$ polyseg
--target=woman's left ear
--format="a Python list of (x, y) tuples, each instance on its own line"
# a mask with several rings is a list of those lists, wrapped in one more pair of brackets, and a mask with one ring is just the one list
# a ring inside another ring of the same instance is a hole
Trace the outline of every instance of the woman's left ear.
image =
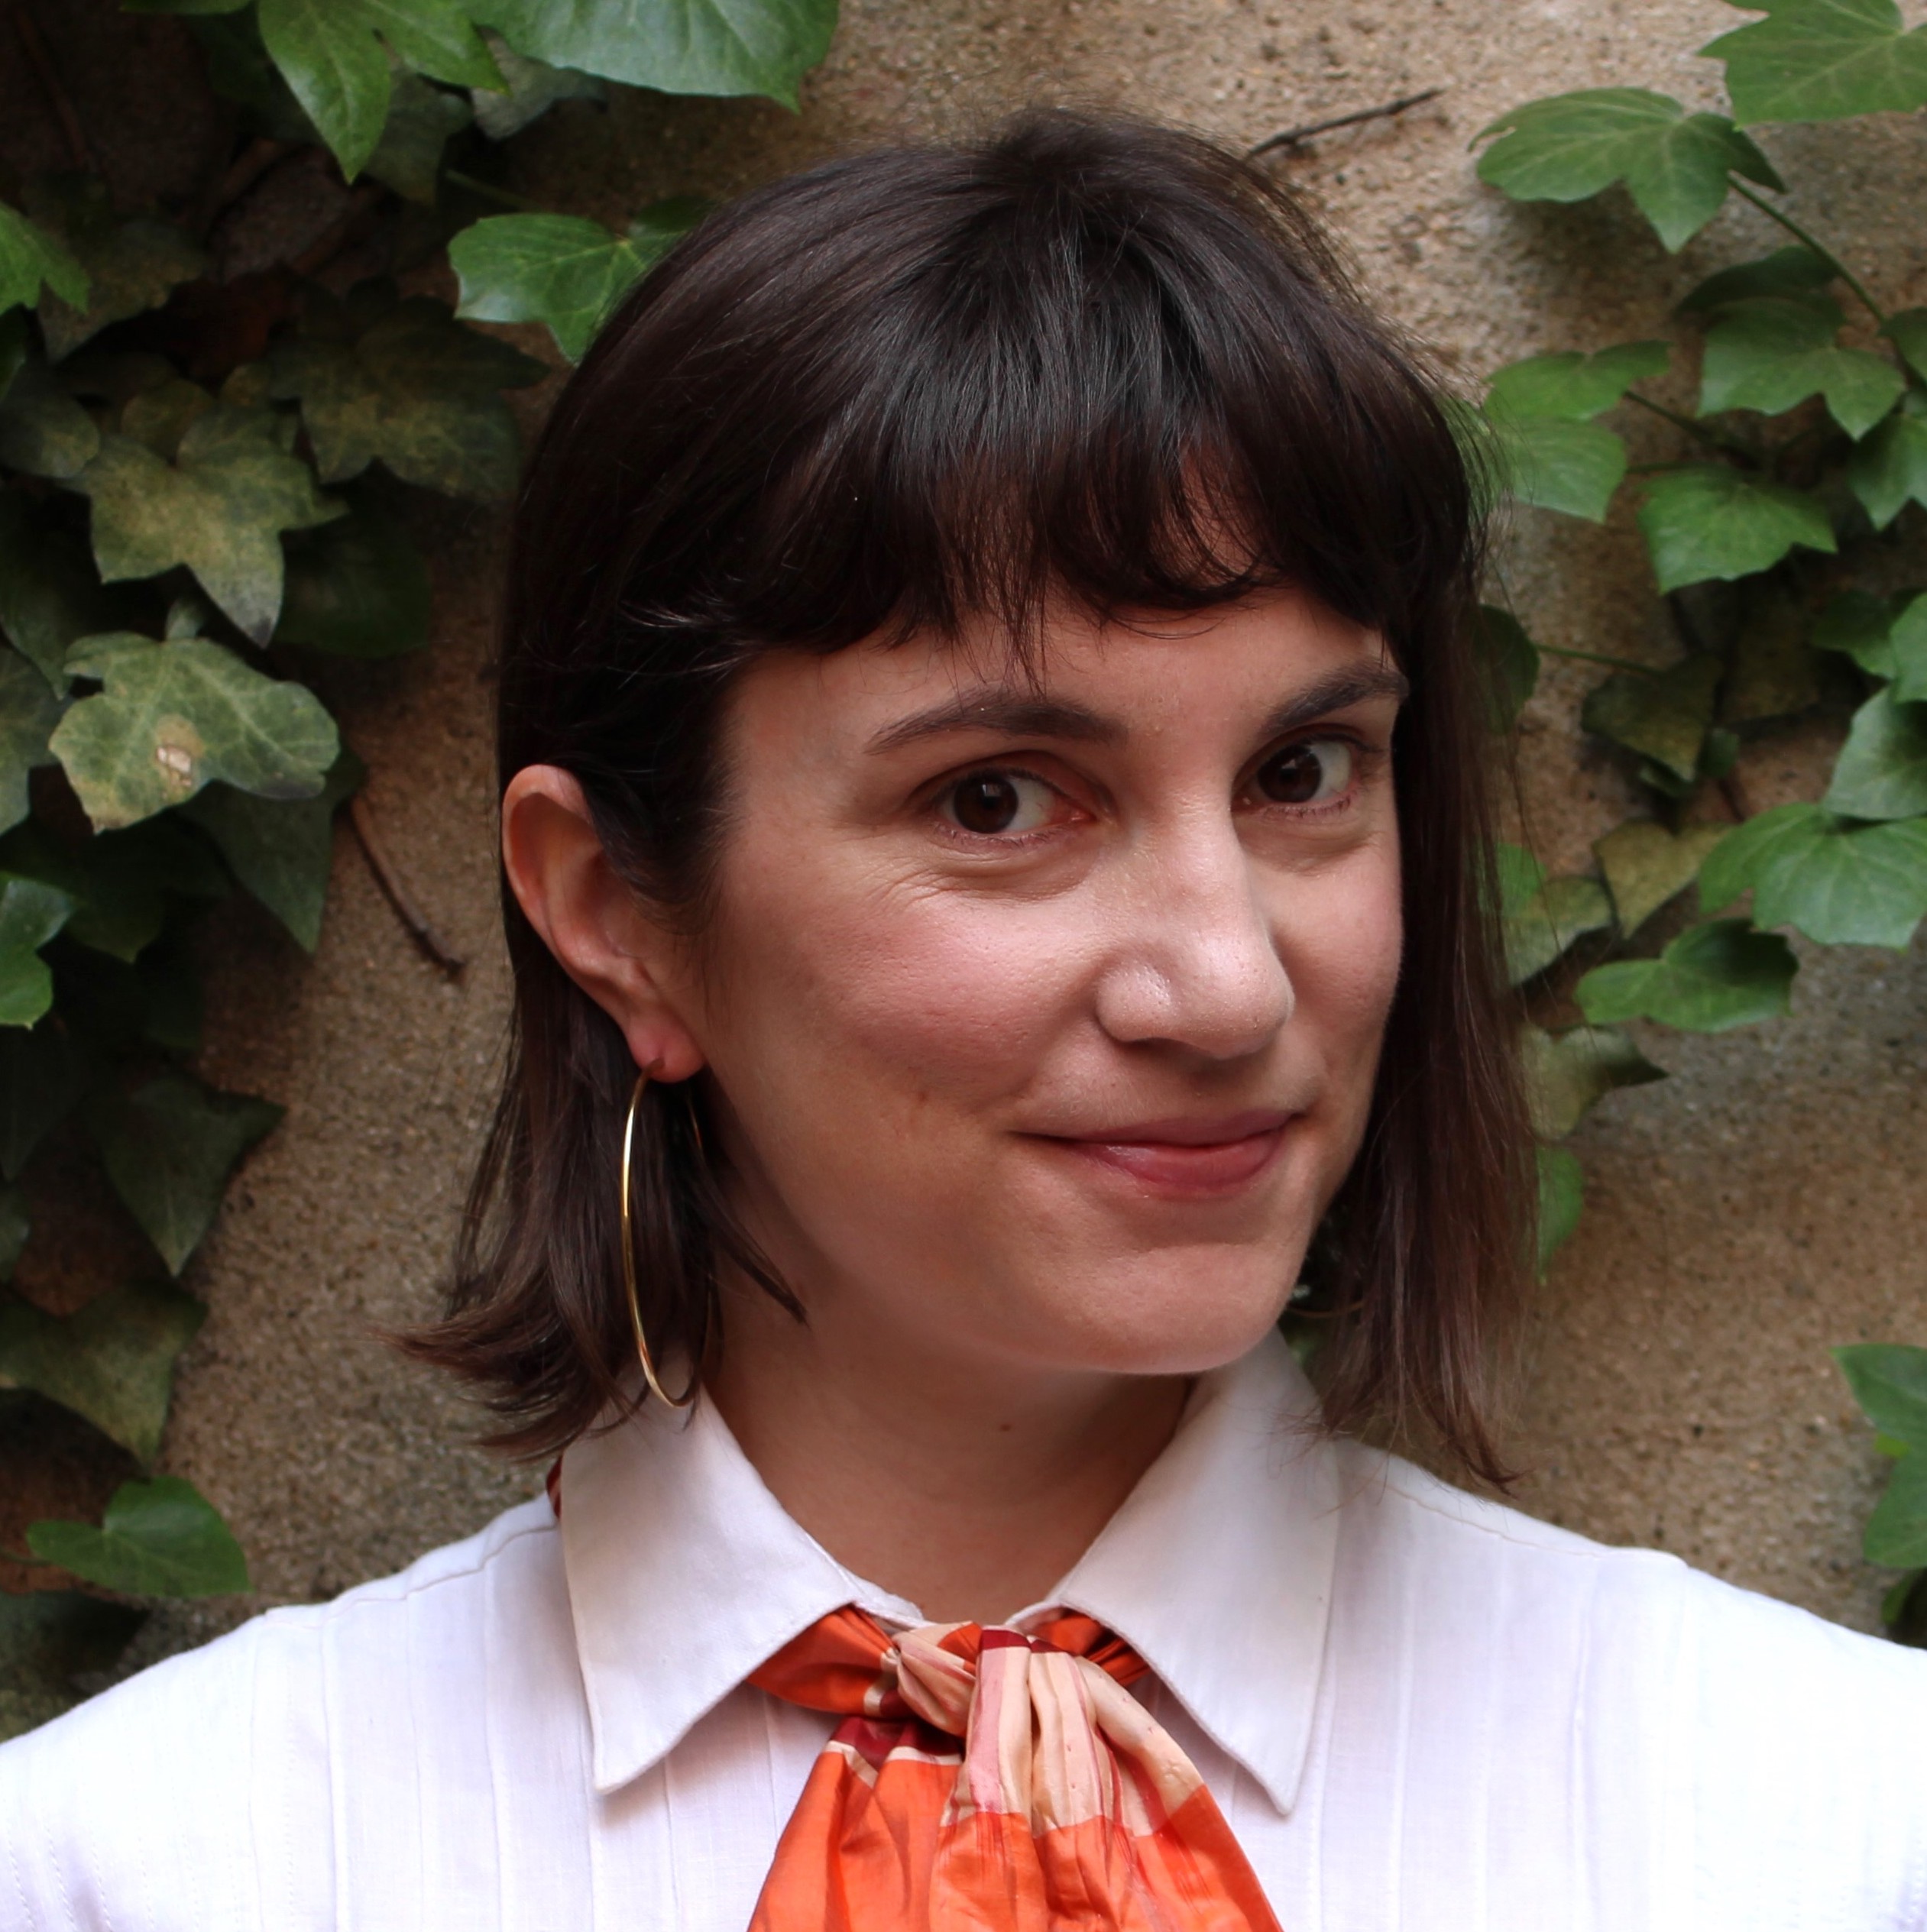
[(606, 1011), (622, 1031), (638, 1067), (668, 1083), (688, 1079), (701, 1067), (704, 1057), (675, 998), (675, 942), (614, 867), (598, 836), (578, 779), (558, 766), (532, 765), (516, 772), (505, 790), (502, 805), (502, 854), (509, 882), (523, 914), (566, 973)]

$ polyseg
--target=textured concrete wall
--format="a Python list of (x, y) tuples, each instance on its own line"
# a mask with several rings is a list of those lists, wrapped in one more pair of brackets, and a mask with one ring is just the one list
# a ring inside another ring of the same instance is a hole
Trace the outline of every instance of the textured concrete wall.
[[(435, 528), (439, 636), (432, 655), (335, 681), (348, 735), (371, 766), (370, 802), (427, 911), (474, 963), (452, 984), (414, 953), (343, 833), (328, 932), (313, 963), (251, 926), (219, 976), (207, 1071), (285, 1102), (287, 1122), (252, 1162), (193, 1277), (212, 1312), (183, 1373), (167, 1458), (215, 1496), (247, 1542), (264, 1601), (324, 1595), (471, 1528), (528, 1484), (464, 1447), (459, 1406), (371, 1339), (368, 1326), (426, 1311), (447, 1248), (499, 1035), (504, 982), (494, 927), (484, 683), (492, 526), (446, 516)], [(1606, 1539), (1659, 1543), (1731, 1578), (1870, 1628), (1879, 1581), (1855, 1554), (1877, 1466), (1825, 1354), (1829, 1344), (1866, 1338), (1927, 1341), (1927, 1138), (1919, 1131), (1927, 973), (1916, 952), (1815, 960), (1802, 975), (1791, 1022), (1714, 1041), (1656, 1035), (1647, 1047), (1677, 1077), (1607, 1103), (1576, 1142), (1592, 1176), (1588, 1218), (1548, 1284), (1518, 1435), (1527, 1508)], [(1731, 214), (1674, 261), (1626, 207), (1514, 208), (1476, 186), (1467, 142), (1488, 118), (1524, 98), (1582, 85), (1644, 84), (1703, 98), (1718, 73), (1689, 51), (1734, 19), (1717, 0), (847, 0), (844, 28), (798, 118), (763, 105), (622, 98), (608, 111), (565, 108), (520, 144), (520, 189), (546, 203), (612, 218), (664, 192), (724, 192), (851, 146), (963, 126), (1039, 97), (1129, 105), (1242, 141), (1435, 85), (1440, 99), (1402, 118), (1326, 138), (1279, 165), (1332, 222), (1378, 299), (1467, 379), (1517, 354), (1657, 333), (1670, 303), (1709, 265), (1771, 240), (1758, 217)], [(1633, 533), (1530, 521), (1504, 559), (1512, 596), (1548, 639), (1660, 657), (1670, 649)], [(1804, 210), (1839, 232), (1896, 304), (1927, 296), (1896, 278), (1924, 169), (1917, 126), (1767, 135), (1767, 144), (1799, 174)], [(1589, 679), (1552, 668), (1529, 715), (1527, 799), (1534, 835), (1549, 861), (1571, 866), (1633, 803), (1613, 769), (1593, 759), (1572, 784), (1572, 714)], [(1750, 751), (1744, 775), (1760, 802), (1816, 794), (1827, 744), (1797, 731)], [(147, 1644), (177, 1642), (228, 1613), (220, 1605), (160, 1619)]]

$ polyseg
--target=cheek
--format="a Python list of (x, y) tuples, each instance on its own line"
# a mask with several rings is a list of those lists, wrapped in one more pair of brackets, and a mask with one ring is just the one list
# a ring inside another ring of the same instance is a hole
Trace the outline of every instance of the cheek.
[(756, 938), (730, 949), (737, 960), (718, 1002), (712, 1061), (734, 1098), (730, 1061), (771, 1097), (844, 1117), (896, 1121), (934, 1102), (979, 1105), (1019, 1090), (1052, 1036), (1085, 969), (1079, 924), (1061, 905), (1019, 905), (836, 870), (747, 866), (727, 915), (730, 930)]
[(1297, 894), (1282, 923), (1281, 948), (1297, 996), (1296, 1019), (1301, 1032), (1315, 1034), (1329, 1071), (1344, 1089), (1363, 1089), (1354, 1096), (1361, 1110), (1367, 1099), (1385, 1024), (1397, 988), (1404, 943), (1401, 884), (1397, 853), (1374, 850), (1365, 853), (1320, 891)]

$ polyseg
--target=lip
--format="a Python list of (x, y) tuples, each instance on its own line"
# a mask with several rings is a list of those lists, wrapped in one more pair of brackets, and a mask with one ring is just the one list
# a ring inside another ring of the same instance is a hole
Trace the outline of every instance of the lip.
[(1297, 1115), (1279, 1109), (1256, 1109), (1214, 1117), (1176, 1117), (1105, 1128), (1086, 1134), (1035, 1136), (1080, 1160), (1106, 1168), (1157, 1194), (1180, 1198), (1222, 1197), (1248, 1186), (1270, 1167), (1284, 1144), (1287, 1130)]

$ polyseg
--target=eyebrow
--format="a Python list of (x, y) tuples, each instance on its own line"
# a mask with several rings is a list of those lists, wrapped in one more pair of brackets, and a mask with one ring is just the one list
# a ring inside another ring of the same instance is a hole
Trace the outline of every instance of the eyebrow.
[[(997, 685), (970, 689), (887, 727), (873, 737), (867, 749), (873, 754), (888, 753), (924, 739), (960, 730), (983, 730), (1008, 736), (1114, 745), (1129, 736), (1125, 724), (1072, 701), (1048, 699)], [(1329, 673), (1281, 704), (1265, 719), (1262, 734), (1268, 739), (1281, 736), (1368, 699), (1388, 697), (1402, 702), (1409, 693), (1408, 680), (1390, 662), (1381, 661)]]

